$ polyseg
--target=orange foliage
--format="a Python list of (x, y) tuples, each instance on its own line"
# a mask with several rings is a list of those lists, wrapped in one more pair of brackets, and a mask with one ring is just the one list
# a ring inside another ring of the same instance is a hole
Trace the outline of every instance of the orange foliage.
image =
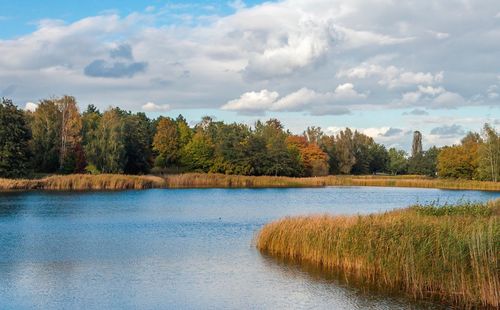
[(295, 135), (293, 136), (289, 136), (286, 141), (288, 146), (298, 149), (303, 164), (305, 169), (306, 175), (311, 176), (319, 176), (328, 174), (328, 155), (315, 143), (308, 143), (304, 136), (299, 136)]

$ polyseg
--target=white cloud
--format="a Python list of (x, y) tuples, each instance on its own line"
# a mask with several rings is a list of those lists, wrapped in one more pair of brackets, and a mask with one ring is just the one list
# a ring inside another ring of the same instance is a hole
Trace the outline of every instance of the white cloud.
[(226, 110), (259, 113), (266, 110), (271, 109), (279, 95), (277, 92), (271, 91), (265, 89), (258, 92), (247, 92), (241, 95), (240, 98), (228, 101), (226, 104), (221, 107), (221, 109)]
[(358, 92), (354, 89), (354, 85), (350, 83), (346, 83), (337, 86), (333, 92), (319, 92), (306, 88), (302, 88), (285, 96), (279, 98), (279, 93), (265, 89), (258, 92), (247, 92), (243, 94), (237, 99), (231, 100), (220, 108), (224, 110), (229, 110), (247, 113), (262, 113), (266, 111), (308, 111), (313, 114), (345, 114), (350, 112), (342, 105), (366, 98), (367, 94)]
[(348, 49), (352, 49), (372, 45), (392, 45), (406, 43), (411, 41), (415, 39), (414, 37), (395, 37), (391, 36), (370, 31), (364, 31), (356, 30), (336, 25), (333, 30), (337, 32), (337, 37), (342, 43), (344, 48)]
[(466, 103), (465, 99), (459, 94), (457, 93), (446, 91), (438, 96), (434, 99), (433, 100), (430, 106), (430, 107), (435, 108), (456, 108), (462, 106)]
[(445, 89), (443, 87), (439, 86), (440, 87), (425, 86), (419, 85), (418, 87), (418, 91), (423, 94), (434, 96), (435, 96), (444, 92), (445, 92)]
[(142, 105), (142, 110), (150, 112), (162, 112), (169, 111), (171, 108), (169, 104), (167, 104), (159, 105), (152, 102), (147, 102), (146, 104)]
[(31, 102), (27, 102), (24, 109), (27, 111), (33, 112), (38, 108), (38, 104)]
[[(35, 31), (16, 37), (0, 40), (0, 85), (16, 85), (8, 95), (18, 102), (36, 101), (41, 98), (64, 94), (74, 95), (82, 103), (91, 102), (104, 109), (112, 102), (119, 102), (126, 110), (141, 110), (145, 98), (152, 102), (173, 102), (171, 109), (216, 108), (250, 90), (269, 90), (283, 95), (259, 104), (263, 98), (239, 98), (237, 111), (306, 111), (312, 114), (332, 113), (339, 114), (365, 107), (380, 109), (430, 107), (434, 108), (468, 106), (496, 107), (499, 91), (485, 92), (484, 85), (499, 84), (498, 59), (500, 23), (484, 23), (499, 11), (494, 0), (467, 1), (443, 0), (430, 5), (425, 1), (412, 0), (393, 2), (388, 7), (375, 0), (281, 0), (243, 7), (244, 1), (232, 2), (235, 11), (229, 14), (210, 10), (210, 17), (195, 11), (192, 5), (181, 4), (152, 7), (124, 16), (109, 12), (96, 16), (89, 16), (73, 22), (47, 19), (41, 21)], [(113, 51), (120, 46), (129, 46), (132, 57), (116, 59)], [(359, 93), (348, 87), (349, 83), (364, 91)], [(481, 94), (480, 100), (472, 100), (471, 94)], [(344, 85), (345, 89), (332, 89), (333, 85)], [(90, 74), (85, 76), (85, 70), (91, 63)], [(186, 10), (176, 16), (176, 10)]]
[(399, 68), (395, 66), (390, 66), (384, 67), (380, 65), (376, 64), (363, 63), (358, 66), (347, 69), (342, 69), (337, 73), (337, 77), (341, 78), (345, 77), (349, 78), (364, 79), (372, 77), (378, 78), (378, 84), (387, 86), (390, 89), (404, 86), (421, 84), (430, 85), (442, 82), (445, 74), (441, 71), (434, 74), (427, 72), (418, 72), (406, 71), (402, 68)]

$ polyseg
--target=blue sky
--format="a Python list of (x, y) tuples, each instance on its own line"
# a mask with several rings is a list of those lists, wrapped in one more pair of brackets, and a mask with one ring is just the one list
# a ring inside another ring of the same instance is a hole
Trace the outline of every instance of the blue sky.
[(410, 0), (406, 1), (346, 0), (215, 1), (53, 1), (0, 1), (0, 96), (10, 97), (20, 106), (34, 109), (39, 99), (66, 94), (75, 95), (82, 109), (91, 103), (103, 110), (111, 106), (119, 106), (132, 111), (145, 111), (151, 116), (184, 114), (193, 123), (206, 114), (221, 120), (254, 123), (257, 119), (280, 118), (289, 129), (298, 133), (307, 126), (318, 125), (331, 134), (346, 126), (362, 131), (384, 144), (409, 149), (412, 130), (422, 130), (425, 146), (456, 143), (469, 130), (479, 131), (485, 121), (500, 126), (500, 2), (496, 0)]
[[(162, 7), (166, 5), (170, 5), (176, 7), (175, 11), (198, 15), (209, 14), (227, 15), (235, 11), (230, 2), (220, 1), (201, 0), (189, 2), (185, 1), (161, 1), (157, 0), (149, 1), (121, 0), (88, 0), (84, 1), (74, 0), (63, 1), (59, 0), (47, 0), (43, 1), (33, 0), (22, 0), (16, 1), (0, 0), (0, 14), (1, 18), (0, 37), (4, 39), (18, 36), (32, 32), (36, 30), (38, 21), (49, 18), (63, 20), (70, 23), (86, 17), (100, 14), (108, 12), (115, 12), (121, 15), (127, 15), (136, 12), (140, 12), (145, 10), (149, 7)], [(265, 1), (245, 0), (245, 5), (254, 5)], [(167, 22), (175, 23), (174, 18)]]

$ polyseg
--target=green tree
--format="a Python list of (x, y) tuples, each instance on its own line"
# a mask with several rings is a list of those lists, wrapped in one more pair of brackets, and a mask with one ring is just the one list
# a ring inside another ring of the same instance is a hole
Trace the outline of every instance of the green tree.
[(388, 152), (389, 159), (388, 168), (389, 172), (394, 175), (403, 174), (407, 172), (408, 167), (408, 163), (407, 156), (406, 152), (402, 150), (398, 150), (394, 148), (390, 148)]
[(483, 130), (483, 142), (480, 147), (478, 151), (479, 156), (478, 175), (480, 179), (487, 180), (496, 181), (500, 180), (500, 137), (498, 132), (489, 124), (485, 124)]
[(232, 123), (234, 124), (213, 124), (217, 127), (216, 134), (213, 139), (214, 141), (215, 157), (214, 164), (211, 169), (211, 172), (219, 172), (229, 174), (236, 174), (247, 175), (252, 173), (252, 167), (249, 159), (248, 144), (248, 140), (251, 133), (250, 129), (247, 125)]
[(352, 150), (355, 160), (351, 170), (351, 174), (370, 174), (370, 164), (373, 159), (370, 150), (371, 147), (374, 143), (373, 139), (355, 130), (352, 141), (353, 143), (353, 150)]
[(431, 176), (435, 177), (437, 173), (437, 158), (439, 153), (439, 149), (434, 146), (424, 152), (418, 153), (410, 158), (408, 162), (408, 172), (411, 174), (424, 175)]
[(356, 157), (354, 153), (354, 140), (353, 142), (354, 135), (352, 131), (347, 127), (344, 131), (340, 131), (337, 135), (335, 139), (336, 152), (336, 156), (335, 156), (338, 160), (338, 169), (341, 174), (350, 174), (353, 167), (356, 163)]
[(97, 163), (100, 159), (98, 140), (99, 127), (100, 121), (102, 116), (98, 109), (93, 105), (89, 105), (86, 110), (82, 115), (82, 143), (86, 161), (91, 164), (86, 168), (89, 172), (98, 173), (97, 167), (93, 163)]
[(49, 99), (40, 101), (37, 109), (32, 113), (31, 123), (32, 139), (30, 143), (33, 156), (32, 160), (34, 169), (38, 172), (51, 173), (56, 172), (60, 167), (61, 139), (62, 114), (56, 100), (47, 100)]
[(329, 175), (330, 174), (339, 174), (340, 172), (339, 162), (340, 162), (338, 157), (339, 155), (339, 151), (336, 144), (335, 138), (332, 134), (331, 136), (327, 135), (322, 135), (321, 139), (319, 144), (321, 148), (328, 156)]
[(178, 144), (180, 149), (187, 145), (192, 138), (193, 134), (192, 130), (189, 126), (185, 118), (181, 115), (180, 115), (176, 118), (175, 122), (177, 126), (178, 136)]
[(198, 130), (194, 135), (192, 139), (182, 150), (182, 157), (181, 155), (182, 164), (189, 169), (195, 171), (208, 172), (214, 164), (214, 147), (209, 137), (204, 134), (202, 130)]
[(148, 173), (151, 167), (152, 157), (151, 146), (152, 142), (151, 123), (148, 117), (143, 113), (131, 114), (129, 113), (124, 115), (124, 139), (126, 158), (126, 163), (123, 171), (128, 174), (137, 174)]
[(0, 177), (13, 178), (25, 176), (28, 171), (28, 164), (29, 150), (28, 143), (30, 136), (30, 134), (23, 111), (19, 109), (8, 99), (2, 98), (0, 102)]
[(375, 173), (384, 172), (388, 170), (389, 160), (389, 155), (387, 149), (383, 145), (376, 143), (371, 143), (368, 148), (368, 152), (371, 159), (369, 163), (369, 169), (371, 173)]
[(256, 130), (255, 134), (260, 137), (265, 141), (265, 155), (261, 167), (257, 167), (263, 175), (288, 176), (299, 176), (302, 172), (302, 167), (300, 163), (300, 155), (297, 150), (289, 149), (286, 140), (288, 134), (284, 131), (283, 126), (279, 120), (275, 119), (270, 119), (264, 125), (260, 122), (256, 122)]
[(124, 134), (125, 127), (122, 119), (120, 110), (116, 108), (112, 108), (105, 112), (102, 116), (95, 134), (95, 156), (90, 156), (88, 160), (91, 167), (95, 167), (97, 172), (108, 173), (123, 173), (126, 164), (125, 133)]

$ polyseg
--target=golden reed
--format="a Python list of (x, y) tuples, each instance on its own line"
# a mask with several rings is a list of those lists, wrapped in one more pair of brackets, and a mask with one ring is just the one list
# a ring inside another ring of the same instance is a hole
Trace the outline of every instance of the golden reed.
[(437, 207), (413, 207), (402, 210), (363, 216), (331, 216), (327, 215), (288, 217), (266, 225), (261, 230), (256, 237), (256, 246), (262, 253), (299, 262), (312, 264), (331, 272), (339, 272), (352, 279), (381, 288), (404, 292), (415, 299), (430, 298), (449, 304), (467, 308), (481, 307), (488, 308), (498, 308), (500, 303), (499, 255), (500, 251), (500, 199), (491, 203), (450, 207), (444, 213)]
[(444, 189), (483, 190), (500, 191), (500, 182), (494, 182), (463, 180), (436, 179), (427, 177), (410, 175), (402, 176), (332, 176), (301, 178), (265, 176), (243, 176), (218, 174), (188, 173), (187, 174), (171, 175), (164, 176), (167, 182), (167, 186), (171, 188), (184, 188), (217, 187), (223, 188), (238, 187), (305, 187), (344, 186), (366, 186), (399, 187), (437, 188)]
[(0, 179), (0, 190), (32, 190), (36, 189), (45, 190), (114, 190), (137, 189), (162, 188), (166, 186), (165, 180), (159, 177), (151, 176), (139, 176), (110, 174), (92, 175), (86, 174), (75, 174), (71, 175), (57, 175), (39, 179)]
[(186, 174), (155, 176), (142, 176), (111, 174), (92, 175), (86, 174), (62, 175), (56, 175), (40, 179), (0, 179), (0, 190), (30, 190), (34, 189), (49, 190), (111, 190), (134, 189), (163, 188), (275, 188), (342, 186), (370, 186), (393, 187), (410, 187), (429, 188), (500, 191), (500, 182), (492, 182), (461, 180), (436, 179), (419, 176), (408, 175), (404, 176), (331, 176), (302, 178), (263, 176), (249, 176), (196, 173), (186, 173)]

